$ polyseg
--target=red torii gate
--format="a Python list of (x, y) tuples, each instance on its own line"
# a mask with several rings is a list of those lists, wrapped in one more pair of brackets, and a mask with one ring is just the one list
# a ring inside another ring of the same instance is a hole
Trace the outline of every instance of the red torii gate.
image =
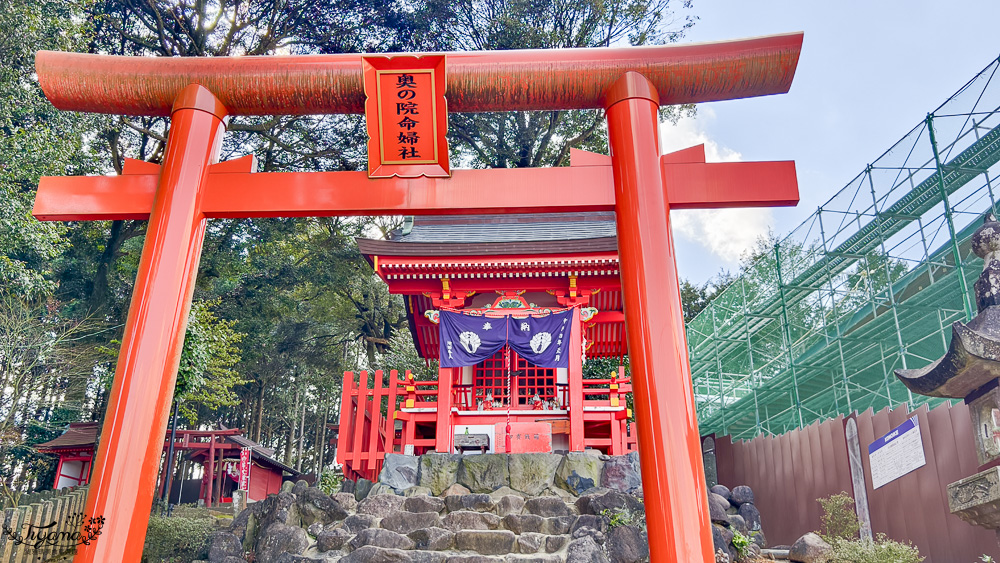
[(802, 43), (801, 33), (727, 42), (644, 48), (446, 53), (448, 109), (463, 112), (605, 108), (612, 156), (612, 167), (454, 171), (452, 178), (369, 179), (364, 172), (253, 173), (253, 157), (216, 164), (226, 121), (230, 115), (363, 113), (362, 55), (216, 58), (145, 58), (38, 52), (36, 70), (47, 97), (60, 109), (118, 114), (171, 116), (171, 125), (162, 166), (130, 160), (118, 177), (42, 178), (33, 214), (43, 220), (150, 219), (89, 493), (86, 513), (107, 518), (101, 537), (78, 551), (77, 562), (138, 561), (141, 555), (207, 218), (242, 217), (539, 212), (615, 210), (651, 556), (652, 561), (714, 561), (701, 452), (669, 220), (669, 209), (796, 204), (798, 196), (793, 162), (704, 164), (685, 157), (684, 152), (659, 157), (658, 109), (661, 104), (682, 104), (782, 93), (790, 87)]

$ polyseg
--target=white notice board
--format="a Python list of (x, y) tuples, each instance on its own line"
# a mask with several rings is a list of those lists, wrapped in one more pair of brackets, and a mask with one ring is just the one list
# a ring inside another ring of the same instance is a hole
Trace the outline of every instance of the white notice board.
[(870, 444), (868, 448), (873, 490), (876, 489), (926, 464), (921, 438), (918, 418), (914, 416)]

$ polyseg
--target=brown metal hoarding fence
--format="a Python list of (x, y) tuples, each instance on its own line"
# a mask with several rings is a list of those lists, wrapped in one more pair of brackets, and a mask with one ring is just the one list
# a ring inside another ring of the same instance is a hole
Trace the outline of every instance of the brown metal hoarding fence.
[[(870, 410), (847, 417), (841, 416), (778, 436), (761, 435), (751, 440), (732, 442), (728, 436), (715, 437), (715, 453), (719, 483), (731, 487), (745, 484), (753, 488), (756, 504), (761, 513), (763, 531), (769, 545), (789, 545), (806, 532), (820, 530), (822, 509), (816, 499), (845, 491), (857, 500), (852, 481), (846, 429), (851, 418), (856, 423), (871, 530), (896, 540), (912, 542), (929, 563), (970, 563), (979, 561), (982, 554), (1000, 557), (997, 535), (993, 531), (968, 524), (948, 512), (947, 484), (977, 473), (978, 465), (968, 409), (963, 402), (954, 405), (942, 404), (930, 411), (925, 404), (911, 414), (906, 405), (874, 413)], [(872, 489), (871, 470), (868, 455), (869, 444), (913, 416), (917, 416), (926, 464), (876, 489)]]

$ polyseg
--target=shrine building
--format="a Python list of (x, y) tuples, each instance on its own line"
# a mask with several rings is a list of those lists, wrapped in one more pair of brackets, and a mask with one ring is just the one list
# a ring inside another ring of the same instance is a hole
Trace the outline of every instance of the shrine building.
[(427, 452), (482, 453), (568, 452), (592, 449), (616, 456), (635, 449), (636, 439), (627, 398), (632, 388), (621, 367), (596, 379), (583, 379), (583, 366), (586, 360), (601, 357), (623, 358), (627, 353), (614, 212), (493, 215), (489, 216), (411, 216), (386, 240), (358, 239), (358, 247), (392, 294), (402, 294), (413, 342), (421, 358), (441, 361), (437, 379), (422, 382), (409, 373), (345, 372), (337, 458), (348, 478), (376, 478), (386, 453), (422, 454)]
[[(301, 476), (300, 472), (276, 459), (273, 451), (243, 436), (240, 429), (223, 428), (216, 430), (200, 430), (178, 429), (175, 438), (175, 456), (187, 460), (189, 471), (193, 477), (173, 480), (169, 493), (169, 502), (175, 504), (202, 501), (210, 507), (215, 503), (232, 502), (232, 491), (237, 488), (239, 477), (238, 465), (241, 448), (250, 448), (251, 464), (247, 498), (251, 501), (264, 500), (268, 495), (278, 493), (285, 480), (295, 481)], [(58, 456), (56, 475), (52, 485), (54, 489), (81, 486), (89, 484), (100, 424), (94, 422), (71, 422), (63, 433), (54, 439), (35, 446), (38, 452)], [(169, 446), (169, 434), (163, 448), (164, 454), (156, 490), (158, 498), (164, 495), (167, 453)], [(195, 472), (191, 466), (199, 466), (200, 470)]]

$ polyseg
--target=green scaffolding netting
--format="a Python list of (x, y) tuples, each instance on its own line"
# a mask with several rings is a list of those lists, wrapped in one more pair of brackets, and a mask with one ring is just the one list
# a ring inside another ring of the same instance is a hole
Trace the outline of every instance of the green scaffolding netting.
[(911, 394), (893, 375), (895, 369), (921, 367), (943, 355), (951, 338), (950, 323), (968, 320), (975, 312), (970, 290), (983, 264), (970, 250), (969, 239), (987, 211), (996, 210), (1000, 153), (1000, 78), (993, 80), (1000, 65), (998, 58), (929, 115), (788, 235), (741, 270), (739, 278), (686, 326), (700, 431), (749, 438), (763, 433), (778, 434), (841, 414), (909, 403), (911, 407), (926, 403), (937, 404), (942, 400)]

